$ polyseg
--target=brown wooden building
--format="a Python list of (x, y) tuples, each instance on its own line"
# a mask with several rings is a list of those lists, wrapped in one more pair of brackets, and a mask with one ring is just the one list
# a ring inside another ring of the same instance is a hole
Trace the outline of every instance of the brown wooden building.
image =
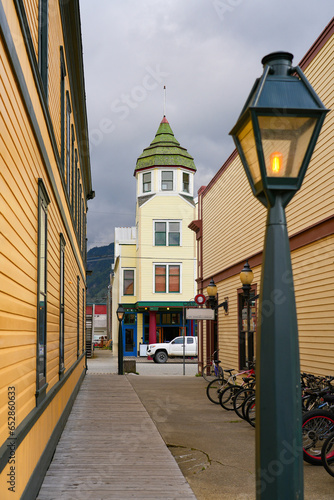
[(79, 5), (78, 0), (11, 0), (0, 4), (0, 319), (0, 498), (35, 498), (76, 395), (85, 374), (86, 230), (87, 200), (93, 197), (88, 141)]
[[(218, 310), (217, 324), (210, 322), (200, 322), (199, 333), (199, 357), (200, 369), (216, 348), (220, 348), (219, 355), (224, 368), (243, 368), (255, 353), (257, 318), (257, 300), (251, 301), (250, 334), (246, 331), (246, 311), (239, 275), (247, 258), (254, 273), (252, 292), (255, 297), (260, 291), (260, 281), (266, 214), (266, 210), (253, 196), (237, 152), (234, 151), (207, 186), (199, 190), (199, 218), (189, 226), (196, 232), (198, 249), (198, 293), (204, 292), (212, 277), (217, 285), (219, 303), (228, 298), (228, 314), (222, 308)], [(334, 122), (333, 111), (328, 114), (301, 189), (287, 207), (287, 218), (292, 256), (293, 277), (296, 297), (301, 359), (301, 369), (318, 374), (334, 374), (334, 195)], [(299, 64), (322, 101), (328, 109), (334, 110), (334, 17)], [(268, 315), (280, 296), (263, 305), (263, 313)]]

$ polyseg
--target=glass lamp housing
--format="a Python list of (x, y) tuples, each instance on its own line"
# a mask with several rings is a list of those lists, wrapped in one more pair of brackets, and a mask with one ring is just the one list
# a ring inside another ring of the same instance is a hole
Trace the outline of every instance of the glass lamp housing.
[(261, 78), (256, 81), (249, 97), (235, 126), (230, 133), (233, 138), (254, 194), (265, 205), (274, 204), (275, 194), (283, 195), (283, 201), (285, 206), (300, 187), (304, 177), (327, 111), (299, 67), (292, 68), (292, 54), (283, 52), (271, 54), (263, 58), (264, 72)]

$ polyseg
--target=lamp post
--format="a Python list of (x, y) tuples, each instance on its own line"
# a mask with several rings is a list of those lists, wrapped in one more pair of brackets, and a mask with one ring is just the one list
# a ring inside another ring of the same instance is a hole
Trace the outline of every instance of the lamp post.
[(122, 325), (122, 321), (124, 317), (125, 311), (125, 310), (121, 304), (120, 303), (116, 312), (119, 323), (118, 340), (118, 372), (119, 376), (124, 374), (123, 367), (123, 344)]
[[(246, 331), (246, 336), (245, 334), (247, 344), (248, 358), (248, 363), (249, 361), (253, 362), (253, 359), (250, 360), (250, 352), (249, 348), (250, 344), (250, 303), (249, 305), (250, 299), (251, 283), (252, 283), (254, 276), (252, 271), (247, 260), (240, 274), (240, 278), (242, 285), (243, 293), (246, 305), (247, 317), (246, 324), (247, 322)], [(252, 349), (253, 352), (253, 346)]]
[(257, 337), (256, 366), (257, 379), (256, 454), (256, 472), (257, 500), (293, 500), (303, 498), (303, 478), (300, 379), (298, 333), (290, 251), (285, 214), (285, 208), (302, 183), (327, 111), (299, 67), (292, 67), (292, 53), (278, 52), (264, 57), (262, 61), (264, 68), (262, 77), (257, 79), (235, 126), (230, 133), (234, 140), (254, 195), (267, 207), (267, 221), (263, 257), (259, 309), (261, 317)]

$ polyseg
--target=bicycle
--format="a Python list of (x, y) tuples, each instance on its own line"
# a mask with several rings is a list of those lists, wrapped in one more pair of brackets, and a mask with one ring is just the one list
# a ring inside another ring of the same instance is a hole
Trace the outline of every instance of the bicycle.
[[(223, 371), (230, 373), (230, 377), (229, 377), (227, 382), (226, 387), (221, 389), (219, 395), (219, 402), (224, 409), (228, 410), (232, 410), (233, 408), (234, 399), (241, 388), (249, 387), (253, 384), (254, 380), (255, 372), (253, 366), (250, 369), (242, 371), (236, 374), (232, 374), (233, 369), (225, 370)], [(237, 385), (237, 377), (246, 374), (246, 377), (243, 377), (243, 381), (241, 385)]]
[(334, 432), (334, 412), (323, 410), (314, 410), (304, 414), (303, 419), (302, 428), (303, 450), (303, 455), (304, 461), (314, 465), (321, 465), (322, 461), (321, 454), (323, 445), (328, 436)]
[(202, 375), (204, 379), (208, 382), (209, 382), (217, 378), (223, 378), (223, 370), (221, 366), (219, 366), (220, 360), (215, 360), (215, 354), (218, 354), (219, 350), (219, 349), (215, 351), (214, 351), (211, 357), (212, 358), (207, 365), (205, 365), (202, 369)]
[(232, 376), (232, 372), (236, 370), (232, 369), (227, 369), (223, 370), (223, 373), (226, 372), (230, 374), (228, 380), (225, 380), (222, 374), (222, 378), (217, 378), (211, 381), (208, 385), (206, 391), (207, 396), (211, 402), (215, 404), (219, 404), (220, 402), (219, 398), (222, 391), (228, 386), (237, 386), (236, 380), (239, 375), (246, 374), (255, 375), (254, 369), (252, 367), (250, 370), (246, 370), (233, 375)]
[(330, 434), (324, 442), (321, 452), (321, 457), (322, 463), (325, 469), (330, 475), (334, 477), (334, 433)]

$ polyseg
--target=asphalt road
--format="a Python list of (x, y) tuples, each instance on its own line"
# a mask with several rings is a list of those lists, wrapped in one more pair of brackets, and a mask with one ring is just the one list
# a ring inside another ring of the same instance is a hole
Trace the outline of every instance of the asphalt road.
[[(181, 470), (192, 488), (198, 500), (208, 500), (214, 498), (221, 500), (255, 500), (255, 429), (237, 417), (235, 413), (223, 410), (219, 405), (212, 404), (205, 395), (206, 383), (201, 377), (170, 377), (166, 376), (146, 377), (135, 375), (126, 375), (179, 465)], [(334, 500), (334, 478), (329, 475), (323, 467), (312, 466), (305, 463), (304, 468), (305, 500)]]

